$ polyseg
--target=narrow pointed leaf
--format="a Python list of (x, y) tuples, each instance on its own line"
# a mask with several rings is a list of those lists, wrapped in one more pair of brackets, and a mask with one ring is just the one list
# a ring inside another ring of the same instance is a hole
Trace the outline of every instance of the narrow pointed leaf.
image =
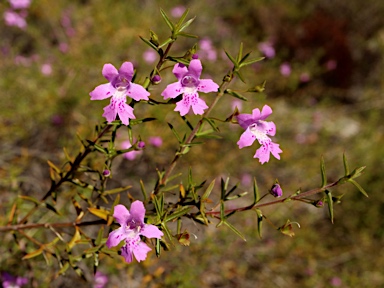
[(30, 259), (38, 256), (43, 253), (43, 249), (42, 247), (22, 257), (23, 260)]
[(321, 157), (321, 161), (320, 165), (321, 171), (322, 184), (321, 187), (325, 187), (327, 183), (327, 181), (325, 169), (324, 159), (325, 158)]
[(177, 132), (174, 128), (172, 124), (168, 123), (167, 123), (173, 133), (177, 139), (180, 144), (182, 142), (180, 137)]
[[(192, 23), (195, 19), (197, 17), (194, 17), (190, 19), (181, 26), (178, 30), (178, 32), (181, 32), (191, 25)], [(180, 33), (177, 34), (180, 35)]]
[(175, 212), (171, 214), (166, 216), (164, 221), (167, 222), (171, 221), (180, 217), (188, 213), (191, 207), (185, 206), (180, 209), (176, 210)]
[(259, 57), (261, 58), (252, 59), (248, 61), (243, 62), (238, 66), (241, 67), (246, 66), (254, 63), (259, 62), (265, 59), (265, 57)]
[(230, 89), (226, 89), (225, 92), (226, 93), (234, 97), (244, 101), (248, 101), (248, 99), (239, 93), (235, 91)]
[(333, 204), (332, 194), (331, 191), (327, 190), (324, 192), (326, 193), (326, 197), (328, 206), (329, 214), (330, 214), (331, 222), (334, 223), (333, 218), (334, 220)]
[(258, 234), (261, 239), (262, 237), (262, 226), (263, 216), (261, 210), (257, 209), (255, 210), (257, 214), (257, 224)]
[(210, 195), (214, 187), (215, 183), (216, 180), (214, 179), (210, 184), (203, 194), (201, 199), (204, 200), (208, 199), (208, 198)]
[(345, 172), (345, 176), (349, 175), (349, 166), (344, 152), (343, 154), (343, 163)]
[(226, 221), (224, 221), (224, 224), (228, 227), (241, 238), (245, 241), (246, 241), (246, 239), (239, 230), (236, 229), (233, 225)]
[(181, 26), (185, 20), (189, 12), (189, 9), (186, 9), (180, 18), (177, 24), (176, 25), (177, 27), (181, 27)]
[(257, 183), (256, 178), (254, 178), (253, 187), (254, 203), (255, 204), (259, 202), (260, 198), (260, 196)]
[(242, 58), (243, 48), (243, 44), (241, 41), (239, 51), (237, 56), (236, 63), (239, 63), (240, 62)]
[(98, 217), (107, 221), (107, 219), (108, 221), (109, 211), (96, 208), (92, 207), (88, 207), (88, 211), (94, 215)]
[(175, 28), (174, 24), (172, 22), (167, 15), (163, 9), (160, 9), (160, 12), (164, 20), (171, 30), (173, 32)]
[(351, 179), (348, 181), (351, 182), (364, 196), (369, 197), (366, 191), (362, 188), (360, 184), (359, 184), (355, 181)]
[(234, 65), (236, 67), (237, 67), (237, 63), (235, 59), (226, 51), (224, 51), (227, 56)]
[(158, 48), (149, 40), (141, 36), (139, 36), (142, 41), (144, 42), (150, 47), (156, 51), (158, 51)]

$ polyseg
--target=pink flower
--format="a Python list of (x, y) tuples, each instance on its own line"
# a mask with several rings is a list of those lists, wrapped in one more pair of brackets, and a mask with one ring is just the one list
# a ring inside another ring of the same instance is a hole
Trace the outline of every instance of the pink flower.
[(22, 29), (26, 28), (27, 24), (25, 18), (23, 15), (13, 11), (9, 10), (4, 12), (4, 20), (6, 25), (9, 26), (15, 26), (21, 29)]
[(153, 63), (154, 62), (155, 62), (158, 56), (158, 54), (152, 49), (146, 49), (148, 50), (144, 51), (143, 55), (143, 59), (149, 64)]
[(275, 158), (280, 159), (279, 153), (283, 151), (279, 148), (279, 144), (274, 143), (267, 135), (274, 136), (276, 132), (276, 127), (274, 123), (265, 121), (266, 118), (272, 113), (272, 109), (266, 104), (260, 113), (260, 109), (254, 109), (251, 114), (241, 114), (236, 117), (240, 126), (246, 130), (241, 136), (237, 143), (240, 149), (247, 146), (251, 146), (256, 139), (257, 139), (261, 146), (255, 153), (254, 158), (258, 158), (261, 164), (268, 162), (270, 157), (270, 152)]
[(52, 74), (52, 68), (51, 64), (47, 63), (46, 63), (42, 65), (41, 68), (41, 73), (46, 76), (48, 76)]
[(9, 0), (10, 4), (13, 9), (25, 9), (29, 7), (31, 3), (31, 0)]
[(281, 75), (286, 76), (284, 77), (288, 77), (291, 73), (291, 66), (287, 63), (283, 63), (282, 65), (281, 63), (280, 70)]
[(176, 18), (181, 17), (185, 11), (187, 9), (184, 6), (180, 5), (176, 6), (171, 9), (171, 15)]
[(102, 71), (102, 75), (109, 81), (109, 83), (98, 85), (91, 93), (90, 91), (91, 100), (102, 100), (111, 97), (110, 105), (105, 107), (103, 116), (105, 117), (108, 122), (115, 121), (117, 114), (124, 125), (129, 125), (129, 119), (134, 119), (136, 118), (133, 113), (133, 108), (126, 104), (126, 97), (128, 96), (136, 101), (145, 100), (149, 100), (150, 93), (142, 86), (131, 82), (134, 72), (133, 66), (131, 62), (124, 62), (118, 71), (112, 64), (105, 64)]
[(183, 94), (183, 99), (176, 103), (176, 107), (173, 111), (179, 111), (181, 116), (187, 115), (191, 107), (195, 115), (201, 115), (204, 113), (204, 109), (208, 108), (204, 100), (200, 99), (197, 91), (206, 93), (218, 91), (219, 86), (210, 79), (199, 79), (202, 71), (202, 66), (199, 59), (192, 59), (188, 68), (182, 64), (178, 63), (174, 66), (173, 72), (179, 81), (168, 85), (161, 95), (166, 99), (171, 98), (176, 98), (178, 95)]
[[(126, 158), (128, 160), (132, 161), (138, 156), (144, 152), (141, 150), (133, 150), (125, 153), (124, 154), (124, 158)], [(121, 144), (123, 149), (128, 149), (132, 147), (132, 145), (129, 140), (125, 140), (127, 141), (122, 142), (122, 144)], [(144, 148), (145, 144), (145, 143), (141, 141), (138, 145), (139, 148)]]
[(6, 272), (2, 272), (1, 275), (2, 282), (2, 286), (5, 288), (19, 288), (23, 286), (28, 283), (28, 278), (24, 277), (16, 276), (14, 276)]
[(200, 50), (199, 55), (200, 53), (201, 57), (210, 61), (215, 61), (217, 58), (217, 54), (212, 44), (212, 41), (208, 38), (204, 38), (199, 42)]
[(151, 136), (153, 137), (149, 137), (149, 142), (152, 146), (157, 147), (158, 147), (162, 146), (163, 142), (162, 138), (158, 136)]
[(94, 277), (94, 281), (93, 288), (104, 288), (108, 282), (108, 278), (107, 275), (104, 274), (98, 271), (97, 271)]
[(107, 240), (106, 245), (109, 248), (114, 247), (120, 244), (120, 242), (124, 240), (124, 245), (121, 249), (122, 255), (127, 263), (132, 262), (134, 255), (138, 262), (146, 259), (148, 252), (152, 250), (142, 241), (140, 236), (143, 236), (147, 238), (155, 238), (159, 239), (164, 235), (156, 226), (144, 223), (145, 211), (145, 207), (141, 201), (134, 201), (129, 212), (124, 205), (116, 205), (114, 208), (114, 217), (120, 225), (121, 227), (111, 232)]
[(274, 58), (275, 56), (275, 50), (271, 42), (261, 42), (260, 44), (259, 42), (258, 48), (264, 55), (265, 57), (270, 58)]

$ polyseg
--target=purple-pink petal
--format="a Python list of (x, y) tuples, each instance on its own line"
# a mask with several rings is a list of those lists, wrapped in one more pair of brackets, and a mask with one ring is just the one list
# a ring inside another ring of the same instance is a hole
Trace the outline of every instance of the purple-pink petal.
[(142, 223), (144, 223), (145, 212), (145, 208), (143, 204), (143, 202), (137, 200), (132, 203), (130, 209), (131, 219), (133, 219), (137, 222)]
[(104, 65), (102, 71), (102, 75), (110, 82), (111, 82), (118, 76), (118, 72), (117, 70), (112, 64), (108, 63)]
[(159, 228), (154, 225), (146, 224), (142, 229), (140, 233), (142, 235), (148, 238), (156, 238), (160, 239), (163, 235), (163, 232), (160, 231)]
[(258, 120), (265, 120), (268, 116), (272, 114), (272, 110), (270, 106), (266, 105), (264, 105), (262, 109), (261, 113)]
[(199, 78), (201, 74), (202, 70), (202, 65), (200, 60), (198, 59), (194, 59), (190, 61), (188, 72), (192, 74), (197, 78)]
[(276, 127), (274, 123), (274, 122), (271, 121), (267, 122), (266, 120), (265, 124), (266, 128), (266, 134), (271, 135), (269, 136), (274, 136), (276, 132)]
[(126, 245), (121, 248), (121, 254), (124, 258), (127, 263), (131, 263), (133, 259), (133, 254), (130, 247), (127, 245)]
[(122, 104), (118, 106), (118, 110), (117, 111), (120, 119), (124, 125), (129, 125), (129, 119), (136, 119), (135, 114), (134, 116), (133, 111), (134, 109), (127, 104), (123, 102)]
[(109, 248), (117, 246), (123, 240), (127, 238), (127, 235), (124, 230), (124, 226), (121, 227), (111, 232), (110, 233), (107, 240), (106, 245)]
[(132, 83), (131, 82), (126, 92), (128, 96), (137, 101), (144, 100), (149, 100), (148, 96), (151, 94), (145, 89), (145, 88), (138, 84)]
[(243, 129), (247, 129), (249, 126), (255, 122), (253, 119), (252, 114), (241, 114), (236, 117), (239, 124)]
[(251, 146), (256, 139), (256, 136), (251, 132), (249, 128), (247, 128), (240, 137), (239, 142), (238, 140), (237, 144), (241, 150), (244, 147)]
[(190, 106), (191, 105), (185, 104), (184, 99), (176, 103), (176, 107), (175, 107), (174, 111), (176, 111), (180, 112), (181, 117), (182, 116), (186, 115), (189, 111), (190, 110)]
[(105, 83), (107, 84), (102, 84), (98, 86), (92, 91), (88, 94), (91, 96), (91, 100), (102, 100), (112, 96), (114, 93), (116, 89), (109, 83)]
[(176, 76), (178, 80), (181, 80), (184, 76), (187, 72), (188, 74), (188, 69), (185, 65), (178, 63), (174, 66), (173, 71), (174, 75)]
[(147, 256), (147, 253), (152, 250), (152, 249), (148, 247), (145, 243), (140, 241), (141, 242), (137, 243), (137, 246), (133, 249), (133, 253), (135, 257), (138, 262), (145, 260)]
[(183, 93), (184, 89), (180, 83), (181, 82), (177, 82), (167, 85), (167, 86), (164, 91), (163, 91), (161, 95), (165, 98), (164, 99), (172, 98), (176, 98), (179, 95)]
[(219, 87), (219, 85), (214, 82), (210, 79), (200, 79), (199, 82), (199, 86), (198, 84), (197, 90), (204, 93), (215, 92), (217, 92)]
[(120, 225), (127, 224), (128, 218), (129, 220), (130, 213), (126, 207), (123, 205), (119, 204), (114, 207), (114, 212), (113, 216), (117, 221)]
[(133, 64), (130, 62), (124, 62), (119, 69), (118, 74), (119, 72), (119, 75), (126, 79), (126, 80), (131, 81), (133, 77), (134, 71)]
[(116, 119), (117, 111), (114, 106), (113, 103), (112, 103), (107, 106), (103, 108), (104, 112), (102, 116), (106, 118), (107, 122), (109, 122), (109, 123), (115, 120)]
[(195, 115), (200, 115), (204, 114), (204, 110), (208, 108), (205, 101), (202, 99), (198, 97), (194, 100), (198, 101), (192, 104), (192, 109)]
[(271, 142), (271, 150), (270, 150), (272, 154), (276, 159), (280, 160), (280, 155), (278, 154), (284, 152), (279, 148), (279, 144), (277, 144), (273, 142)]
[(268, 162), (270, 158), (270, 151), (268, 150), (268, 146), (263, 145), (258, 149), (257, 149), (255, 154), (254, 157), (254, 158), (258, 158), (260, 163), (263, 164), (266, 162)]

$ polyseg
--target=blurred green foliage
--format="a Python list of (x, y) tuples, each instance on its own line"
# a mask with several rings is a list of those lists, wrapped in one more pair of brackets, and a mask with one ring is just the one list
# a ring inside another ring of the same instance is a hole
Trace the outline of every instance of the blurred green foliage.
[[(206, 145), (194, 147), (192, 152), (180, 160), (186, 176), (189, 165), (195, 167), (194, 176), (198, 181), (230, 175), (234, 185), (238, 180), (245, 192), (251, 189), (249, 178), (257, 177), (260, 189), (266, 192), (278, 177), (285, 193), (320, 185), (319, 158), (324, 155), (329, 181), (335, 180), (343, 171), (341, 155), (345, 152), (352, 167), (367, 165), (365, 175), (358, 180), (370, 195), (367, 200), (350, 185), (336, 189), (335, 194), (345, 192), (341, 204), (335, 206), (335, 224), (331, 224), (326, 210), (297, 203), (271, 207), (264, 212), (274, 221), (288, 218), (301, 224), (294, 238), (283, 236), (265, 222), (262, 240), (257, 237), (257, 215), (250, 212), (237, 216), (238, 225), (248, 241), (244, 242), (225, 227), (207, 231), (192, 225), (188, 228), (197, 238), (191, 237), (191, 247), (174, 247), (156, 260), (153, 254), (145, 263), (126, 265), (104, 257), (99, 268), (110, 276), (110, 287), (118, 287), (119, 283), (130, 283), (134, 287), (327, 287), (335, 286), (335, 276), (341, 279), (341, 287), (380, 287), (384, 285), (382, 247), (384, 236), (383, 197), (384, 140), (383, 109), (384, 1), (299, 1), (123, 1), (101, 0), (63, 1), (34, 0), (27, 16), (28, 27), (24, 30), (1, 23), (0, 100), (0, 209), (8, 212), (15, 196), (19, 194), (37, 196), (44, 194), (49, 186), (47, 159), (59, 164), (64, 158), (62, 147), (75, 154), (81, 145), (75, 136), (91, 137), (94, 125), (104, 120), (101, 116), (105, 101), (90, 103), (88, 93), (97, 85), (106, 82), (101, 73), (102, 64), (109, 63), (119, 66), (123, 61), (132, 61), (137, 69), (137, 80), (142, 82), (155, 65), (144, 62), (143, 53), (148, 49), (138, 36), (148, 37), (150, 28), (163, 40), (168, 36), (166, 26), (159, 14), (160, 7), (170, 14), (178, 7), (190, 7), (190, 16), (198, 16), (188, 32), (210, 40), (217, 54), (216, 61), (203, 60), (204, 72), (219, 83), (230, 67), (223, 50), (235, 54), (241, 41), (246, 52), (253, 51), (253, 57), (263, 56), (258, 47), (259, 42), (272, 41), (277, 56), (245, 69), (245, 78), (255, 82), (243, 84), (237, 79), (230, 89), (243, 90), (266, 81), (266, 90), (256, 96), (244, 93), (250, 100), (237, 105), (240, 111), (246, 113), (267, 103), (274, 109), (273, 120), (277, 126), (277, 138), (284, 152), (281, 161), (273, 160), (262, 166), (253, 157), (255, 146), (232, 153), (241, 132), (237, 127), (229, 129), (222, 127), (222, 140), (208, 139)], [(161, 148), (147, 148), (142, 156), (132, 162), (121, 160), (113, 172), (112, 186), (132, 185), (139, 195), (139, 178), (153, 184), (156, 167), (160, 169), (168, 165), (177, 144), (165, 121), (180, 121), (172, 107), (164, 108), (136, 106), (137, 117), (155, 116), (159, 120), (133, 131), (145, 141), (150, 136), (162, 136), (165, 142)], [(1, 268), (31, 277), (32, 265), (26, 260), (0, 258)], [(224, 119), (232, 113), (233, 98), (226, 96), (217, 109), (215, 116)], [(36, 279), (49, 283), (51, 279), (43, 260), (33, 267)], [(157, 100), (166, 84), (175, 80), (169, 71), (151, 92)], [(66, 287), (79, 281), (76, 276), (53, 280), (54, 287)], [(176, 43), (176, 50), (182, 53), (196, 43), (194, 39), (184, 39)], [(280, 74), (279, 69), (282, 63), (289, 63), (293, 72), (287, 77)], [(51, 65), (52, 73), (42, 73), (43, 64)], [(9, 7), (4, 0), (0, 5), (1, 14)], [(336, 67), (327, 70), (328, 61), (336, 61)], [(1, 244), (0, 253), (5, 256), (8, 248)], [(308, 81), (300, 80), (304, 72), (310, 76)], [(1, 241), (12, 243), (10, 236)], [(209, 96), (204, 96), (209, 106)]]

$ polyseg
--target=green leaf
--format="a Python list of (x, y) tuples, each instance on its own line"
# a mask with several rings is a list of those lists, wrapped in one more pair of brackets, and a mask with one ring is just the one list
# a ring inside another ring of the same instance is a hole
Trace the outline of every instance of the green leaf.
[(238, 76), (240, 80), (244, 83), (246, 83), (246, 82), (243, 76), (240, 72), (241, 71), (234, 71), (234, 74)]
[(141, 178), (140, 181), (140, 185), (141, 191), (143, 195), (144, 199), (144, 202), (146, 202), (148, 198), (146, 190), (143, 182)]
[(96, 237), (95, 243), (97, 246), (100, 245), (103, 238), (104, 230), (104, 226), (101, 226), (100, 230), (99, 228), (97, 239)]
[(167, 38), (164, 42), (159, 45), (159, 48), (161, 48), (172, 42), (176, 41), (175, 40), (171, 38)]
[(237, 63), (235, 59), (226, 51), (224, 50), (225, 53), (230, 60), (234, 65), (236, 67), (237, 67)]
[(254, 178), (253, 187), (254, 203), (255, 204), (259, 202), (260, 198), (260, 196), (257, 183), (256, 178)]
[(150, 47), (156, 51), (158, 51), (158, 48), (149, 40), (141, 36), (139, 36), (142, 41), (144, 42)]
[(164, 220), (164, 222), (168, 222), (178, 218), (188, 213), (190, 209), (190, 207), (186, 206), (182, 207), (179, 208), (181, 209), (178, 209), (171, 214), (166, 216)]
[(213, 120), (209, 118), (205, 118), (204, 116), (203, 120), (207, 122), (208, 122), (208, 124), (215, 130), (213, 131), (220, 132), (219, 128), (217, 126), (214, 121), (215, 120)]
[(248, 101), (248, 99), (239, 93), (235, 91), (230, 89), (227, 89), (223, 92), (226, 93), (234, 97), (244, 101)]
[(240, 198), (248, 194), (248, 192), (242, 192), (244, 193), (240, 193), (233, 196), (226, 197), (225, 200), (228, 201), (226, 200), (231, 200), (235, 199)]
[(133, 187), (130, 185), (127, 186), (121, 187), (109, 190), (103, 192), (103, 195), (110, 195), (120, 193), (129, 189)]
[(328, 207), (329, 212), (332, 224), (333, 222), (334, 224), (334, 220), (333, 203), (332, 195), (331, 191), (327, 190), (325, 190), (326, 196)]
[(360, 185), (361, 184), (358, 184), (355, 180), (351, 179), (348, 181), (351, 182), (364, 196), (369, 197), (367, 193)]
[(176, 130), (174, 128), (172, 124), (168, 123), (167, 123), (173, 133), (177, 139), (180, 144), (182, 141)]
[(173, 33), (175, 29), (175, 26), (169, 18), (165, 12), (165, 11), (160, 8), (160, 12), (164, 20), (168, 26), (171, 30)]
[(255, 63), (261, 61), (265, 59), (265, 57), (262, 57), (254, 59), (244, 62), (242, 62), (239, 66), (239, 68)]
[(40, 247), (40, 248), (34, 251), (29, 253), (22, 257), (22, 260), (30, 259), (38, 256), (43, 253), (43, 247)]
[(236, 229), (233, 225), (226, 221), (224, 221), (224, 224), (228, 227), (241, 238), (245, 241), (246, 241), (246, 239), (239, 230)]
[(178, 33), (178, 37), (179, 36), (190, 38), (199, 38), (197, 37), (199, 36), (195, 35), (189, 33), (182, 32)]
[(45, 207), (53, 212), (58, 215), (61, 215), (56, 209), (55, 207), (48, 203), (43, 203), (42, 206), (46, 206)]
[(321, 172), (322, 184), (321, 186), (322, 188), (326, 186), (327, 185), (327, 181), (325, 169), (324, 159), (322, 155), (320, 164)]
[(186, 9), (180, 18), (177, 24), (176, 23), (176, 27), (181, 27), (181, 26), (185, 20), (189, 12), (189, 9)]
[(261, 210), (257, 209), (255, 209), (255, 211), (257, 214), (257, 222), (258, 234), (261, 239), (262, 237), (262, 226), (263, 216)]
[(239, 63), (240, 62), (242, 58), (243, 48), (243, 44), (241, 41), (239, 51), (237, 56), (236, 63)]
[(164, 231), (166, 236), (167, 236), (170, 241), (173, 242), (172, 239), (172, 235), (169, 229), (165, 223), (163, 223), (165, 222), (161, 223), (162, 231)]
[(204, 200), (208, 199), (208, 198), (210, 195), (214, 187), (215, 183), (216, 180), (214, 179), (210, 184), (203, 194), (201, 199)]
[(178, 33), (176, 34), (180, 35), (179, 31), (180, 32), (181, 32), (189, 26), (190, 26), (190, 24), (194, 21), (196, 17), (194, 17), (192, 18), (186, 22), (178, 29)]
[(345, 172), (345, 176), (349, 175), (349, 168), (348, 163), (344, 152), (343, 155), (343, 163)]

